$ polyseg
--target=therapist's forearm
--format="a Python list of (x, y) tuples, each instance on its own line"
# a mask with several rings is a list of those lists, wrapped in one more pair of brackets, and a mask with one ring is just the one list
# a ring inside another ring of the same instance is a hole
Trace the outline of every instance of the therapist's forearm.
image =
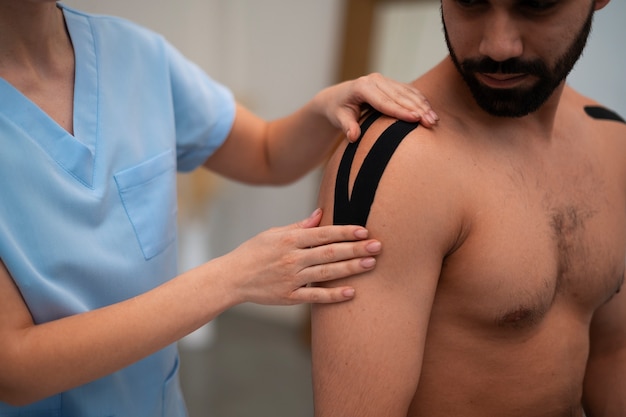
[[(232, 296), (236, 293), (227, 286), (206, 277), (222, 275), (214, 263), (189, 272), (151, 291), (120, 303), (89, 312), (65, 318), (44, 324), (27, 326), (11, 335), (12, 342), (5, 339), (1, 356), (3, 367), (0, 379), (1, 400), (16, 405), (25, 404), (36, 401), (107, 375), (139, 360), (176, 341), (186, 334), (197, 328), (237, 302)], [(210, 268), (217, 268), (213, 273)]]

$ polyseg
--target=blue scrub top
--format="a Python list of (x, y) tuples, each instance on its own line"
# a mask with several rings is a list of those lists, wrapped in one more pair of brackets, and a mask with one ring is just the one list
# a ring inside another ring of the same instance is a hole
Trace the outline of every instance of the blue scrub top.
[[(0, 255), (19, 289), (36, 323), (42, 323), (116, 303), (150, 290), (177, 275), (176, 220), (176, 172), (195, 169), (222, 144), (231, 129), (235, 113), (235, 102), (229, 90), (212, 80), (158, 35), (122, 19), (86, 14), (59, 4), (63, 11), (75, 51), (74, 136), (70, 135), (38, 107), (5, 81), (0, 79), (0, 185), (2, 200), (0, 207)], [(0, 402), (0, 416), (93, 417), (116, 416), (140, 417), (157, 416), (185, 416), (186, 412), (178, 381), (178, 357), (175, 346), (171, 346), (131, 366), (107, 377), (27, 406), (16, 408)]]

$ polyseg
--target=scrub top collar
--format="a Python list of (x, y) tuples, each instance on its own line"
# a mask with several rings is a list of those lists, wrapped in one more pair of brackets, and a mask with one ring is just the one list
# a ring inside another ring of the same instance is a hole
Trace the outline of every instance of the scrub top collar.
[(0, 95), (4, 98), (0, 103), (0, 115), (19, 127), (60, 165), (85, 186), (93, 187), (93, 182), (98, 134), (98, 89), (97, 63), (93, 34), (88, 19), (83, 15), (76, 13), (59, 3), (58, 5), (63, 11), (67, 28), (73, 45), (75, 58), (75, 70), (73, 116), (74, 135), (70, 134), (39, 107), (4, 79), (0, 78)]

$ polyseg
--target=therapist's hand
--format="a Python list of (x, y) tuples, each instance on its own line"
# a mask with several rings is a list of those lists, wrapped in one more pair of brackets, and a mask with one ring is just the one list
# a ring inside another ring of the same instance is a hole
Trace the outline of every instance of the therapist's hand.
[(374, 256), (381, 252), (380, 242), (367, 238), (367, 230), (359, 226), (318, 226), (321, 219), (321, 210), (316, 210), (308, 219), (292, 225), (270, 229), (245, 242), (239, 248), (216, 260), (222, 263), (225, 271), (233, 271), (231, 280), (228, 284), (236, 294), (236, 303), (249, 302), (271, 305), (290, 305), (304, 303), (328, 303), (345, 301), (354, 297), (354, 288), (348, 287), (324, 288), (306, 285), (311, 283), (327, 281), (346, 277), (373, 269), (375, 265)]
[(420, 91), (411, 85), (395, 81), (377, 73), (373, 73), (354, 80), (344, 82), (327, 88), (318, 93), (313, 100), (334, 126), (341, 129), (348, 140), (352, 142), (358, 139), (360, 132), (359, 120), (363, 110), (363, 106), (367, 104), (384, 114), (408, 122), (420, 121), (422, 125), (429, 128), (435, 125), (439, 119), (427, 100)]

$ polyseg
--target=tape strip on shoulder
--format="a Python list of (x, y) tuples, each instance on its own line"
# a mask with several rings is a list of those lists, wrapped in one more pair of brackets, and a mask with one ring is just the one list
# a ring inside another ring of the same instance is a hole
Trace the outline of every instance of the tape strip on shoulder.
[[(349, 177), (352, 164), (360, 139), (348, 145), (340, 163), (336, 179), (333, 224), (353, 224), (365, 226), (378, 185), (386, 167), (393, 154), (406, 135), (417, 127), (420, 123), (410, 123), (402, 121), (396, 121), (383, 132), (370, 150), (357, 174), (351, 195), (349, 195)], [(371, 114), (362, 125), (362, 136), (369, 127), (381, 114)]]
[(585, 106), (584, 109), (587, 114), (591, 117), (595, 119), (604, 120), (609, 120), (621, 122), (626, 124), (626, 122), (620, 115), (615, 112), (604, 107), (598, 106)]

